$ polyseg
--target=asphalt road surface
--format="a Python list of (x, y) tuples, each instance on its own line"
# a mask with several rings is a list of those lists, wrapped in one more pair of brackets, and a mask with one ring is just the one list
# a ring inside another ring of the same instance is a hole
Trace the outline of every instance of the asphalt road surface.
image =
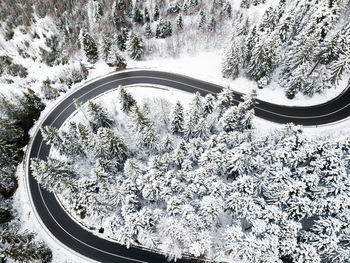
[[(166, 258), (162, 255), (137, 248), (128, 249), (124, 246), (98, 237), (83, 228), (69, 217), (53, 195), (41, 188), (33, 177), (30, 170), (30, 158), (37, 157), (46, 161), (51, 148), (43, 142), (42, 133), (38, 130), (28, 147), (26, 158), (26, 181), (32, 204), (41, 222), (52, 235), (62, 243), (76, 252), (90, 259), (101, 262), (125, 263), (146, 262), (151, 262), (155, 263), (166, 262)], [(163, 72), (143, 70), (128, 71), (110, 75), (90, 83), (72, 93), (59, 103), (46, 117), (41, 126), (50, 125), (58, 129), (75, 110), (73, 99), (77, 99), (83, 103), (107, 91), (114, 89), (120, 85), (145, 84), (152, 84), (161, 85), (185, 91), (192, 92), (198, 91), (203, 95), (210, 93), (218, 93), (223, 87), (180, 75)], [(277, 123), (286, 123), (291, 122), (304, 125), (319, 125), (334, 122), (350, 116), (350, 89), (346, 89), (339, 97), (320, 105), (308, 107), (291, 107), (276, 105), (263, 101), (259, 101), (255, 109), (256, 116)], [(197, 261), (188, 258), (176, 261), (180, 263)], [(242, 94), (236, 93), (235, 98), (237, 102), (242, 101)]]

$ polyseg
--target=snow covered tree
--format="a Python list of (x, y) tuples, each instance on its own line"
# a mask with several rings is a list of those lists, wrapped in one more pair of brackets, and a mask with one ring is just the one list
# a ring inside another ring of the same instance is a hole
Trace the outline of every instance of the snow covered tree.
[(133, 18), (134, 22), (142, 24), (143, 22), (143, 16), (141, 10), (140, 11), (139, 7), (136, 6), (134, 9)]
[(0, 253), (4, 262), (9, 259), (20, 262), (31, 262), (35, 261), (46, 262), (50, 262), (52, 259), (52, 253), (50, 249), (42, 242), (36, 242), (34, 234), (27, 232), (20, 233), (15, 229), (7, 229), (0, 232), (0, 242), (1, 240), (0, 248)]
[(207, 114), (209, 114), (213, 112), (215, 105), (216, 99), (212, 94), (208, 94), (205, 96), (204, 107), (204, 112)]
[(60, 161), (56, 159), (49, 158), (47, 162), (36, 158), (32, 158), (31, 161), (31, 167), (33, 174), (34, 178), (39, 182), (42, 187), (51, 192), (61, 192), (68, 189), (74, 192), (75, 188), (74, 181), (75, 174), (69, 166), (64, 162)]
[(124, 87), (120, 85), (118, 88), (119, 88), (119, 100), (121, 104), (121, 108), (124, 112), (128, 114), (131, 111), (132, 107), (136, 105), (136, 101), (132, 96), (131, 94), (126, 91)]
[(184, 25), (182, 16), (183, 15), (179, 14), (176, 20), (176, 24), (178, 29), (182, 30)]
[(204, 11), (201, 9), (199, 12), (197, 20), (197, 24), (199, 28), (202, 28), (206, 22), (206, 17)]
[(349, 48), (346, 53), (340, 56), (339, 59), (334, 62), (331, 67), (331, 74), (330, 78), (332, 83), (334, 84), (338, 84), (340, 80), (341, 80), (344, 73), (346, 73), (350, 72), (350, 48)]
[(231, 107), (225, 112), (220, 121), (222, 122), (224, 130), (227, 132), (234, 131), (234, 130), (242, 132), (247, 129), (250, 129), (252, 126), (252, 119), (254, 112), (253, 108), (254, 108), (256, 97), (256, 93), (253, 92), (249, 97), (246, 97), (245, 102), (237, 106), (233, 106)]
[(144, 10), (144, 14), (145, 22), (148, 23), (150, 22), (150, 17), (149, 12), (147, 7), (145, 7)]
[(178, 101), (175, 105), (171, 113), (170, 120), (170, 127), (171, 131), (175, 134), (181, 134), (183, 133), (184, 125), (184, 110), (182, 104)]
[(155, 21), (157, 21), (160, 15), (159, 8), (157, 4), (156, 4), (154, 8), (153, 15), (154, 22)]
[(172, 35), (172, 26), (170, 20), (160, 19), (158, 23), (157, 22), (155, 37), (158, 38), (164, 38), (168, 37)]
[(153, 33), (151, 27), (149, 23), (147, 23), (145, 27), (145, 35), (147, 39), (149, 39), (153, 37)]
[(97, 22), (101, 20), (103, 16), (104, 12), (103, 13), (103, 8), (100, 2), (98, 1), (93, 1), (93, 15), (95, 22)]
[(151, 125), (145, 125), (136, 135), (136, 141), (139, 146), (140, 147), (146, 149), (150, 152), (155, 153), (158, 151), (159, 145), (159, 137), (154, 129)]
[(212, 32), (216, 32), (216, 21), (214, 16), (211, 16), (211, 17), (208, 24), (208, 30)]
[(127, 28), (122, 28), (120, 32), (120, 33), (117, 34), (117, 45), (120, 51), (125, 51), (127, 46), (126, 45), (128, 38), (129, 32)]
[(103, 60), (108, 63), (111, 55), (112, 47), (112, 43), (109, 39), (104, 36), (103, 35), (101, 42), (101, 53), (100, 51)]
[(225, 78), (234, 78), (238, 77), (245, 53), (245, 42), (243, 37), (235, 37), (232, 42), (231, 46), (226, 52), (223, 63), (222, 73)]
[(0, 192), (3, 196), (7, 197), (11, 196), (16, 188), (15, 179), (15, 174), (17, 163), (17, 152), (16, 145), (12, 144), (8, 144), (7, 142), (0, 140), (0, 173), (1, 171), (0, 178)]
[(111, 65), (113, 65), (116, 69), (117, 70), (121, 70), (126, 68), (127, 64), (125, 58), (116, 50), (115, 50), (112, 52), (114, 56), (111, 61)]
[(250, 76), (257, 81), (261, 80), (261, 79), (265, 78), (269, 79), (272, 72), (278, 64), (278, 60), (277, 58), (276, 51), (278, 44), (277, 40), (277, 36), (272, 36), (266, 41), (259, 41), (253, 48), (249, 64), (248, 66), (249, 70), (248, 72)]
[(88, 101), (86, 109), (86, 116), (88, 120), (89, 124), (89, 125), (94, 133), (96, 133), (99, 128), (102, 127), (110, 128), (113, 124), (113, 121), (106, 110), (100, 105), (97, 103), (90, 101)]
[(137, 36), (132, 30), (129, 34), (129, 37), (126, 43), (126, 49), (128, 53), (128, 54), (131, 58), (136, 60), (140, 59), (143, 54), (144, 50), (143, 42), (142, 38)]
[(108, 128), (102, 127), (98, 129), (96, 139), (97, 140), (95, 152), (99, 154), (102, 157), (107, 160), (112, 160), (118, 164), (119, 167), (123, 164), (127, 157), (127, 148), (124, 142), (110, 129)]
[(2, 118), (0, 118), (0, 140), (4, 141), (8, 143), (13, 143), (18, 142), (22, 140), (24, 135), (24, 132), (22, 128), (18, 126), (6, 119)]
[(94, 63), (98, 60), (98, 51), (97, 46), (95, 41), (92, 37), (86, 30), (82, 29), (80, 33), (80, 38), (81, 44), (85, 53), (86, 57), (88, 58), (89, 62)]
[(136, 105), (132, 107), (130, 112), (129, 115), (129, 125), (130, 129), (134, 132), (140, 132), (146, 128), (147, 127), (151, 125), (151, 122), (144, 112), (142, 110), (138, 109), (140, 108)]
[(242, 8), (249, 8), (250, 6), (250, 4), (251, 0), (242, 0), (240, 6)]

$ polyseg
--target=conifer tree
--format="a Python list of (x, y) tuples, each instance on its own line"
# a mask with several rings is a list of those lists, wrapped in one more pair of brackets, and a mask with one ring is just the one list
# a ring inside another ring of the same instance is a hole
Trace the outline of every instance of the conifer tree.
[(277, 46), (278, 44), (277, 40), (277, 36), (272, 37), (266, 41), (261, 40), (257, 43), (253, 49), (249, 65), (249, 72), (248, 70), (249, 76), (258, 81), (264, 78), (269, 78), (272, 72), (278, 64), (276, 53)]
[(122, 110), (126, 113), (128, 114), (131, 111), (132, 107), (136, 106), (136, 101), (132, 96), (131, 94), (126, 91), (124, 87), (120, 85), (119, 88), (119, 100), (121, 104)]
[(143, 54), (144, 50), (142, 38), (137, 36), (132, 30), (129, 34), (129, 37), (127, 41), (126, 46), (128, 54), (131, 58), (136, 60), (141, 58), (141, 57)]
[(142, 24), (140, 23), (143, 23), (143, 16), (140, 9), (138, 9), (140, 8), (136, 6), (134, 9), (133, 18), (134, 22)]
[(98, 60), (98, 51), (97, 46), (95, 41), (87, 31), (82, 29), (80, 35), (81, 44), (85, 53), (86, 57), (88, 58), (89, 62), (94, 63)]
[(120, 51), (125, 51), (126, 49), (126, 43), (128, 39), (129, 32), (127, 28), (122, 28), (120, 32), (120, 33), (117, 34), (117, 45)]
[(119, 166), (123, 164), (127, 157), (127, 148), (124, 142), (110, 129), (108, 128), (102, 127), (98, 129), (96, 138), (98, 141), (97, 145), (99, 146), (94, 150), (101, 156), (101, 157), (107, 160), (112, 160), (118, 163), (120, 165)]
[(18, 126), (6, 119), (2, 118), (0, 118), (0, 140), (5, 141), (8, 143), (15, 143), (20, 141), (23, 139), (24, 133), (22, 128)]
[(183, 19), (181, 14), (179, 14), (176, 20), (176, 24), (178, 29), (182, 30), (184, 25), (183, 23)]
[(17, 164), (17, 152), (16, 145), (7, 143), (7, 142), (0, 140), (0, 192), (3, 196), (7, 197), (11, 196), (13, 192), (16, 188), (15, 179), (15, 172)]
[(90, 101), (88, 101), (86, 111), (89, 124), (93, 132), (96, 133), (99, 128), (102, 127), (110, 128), (113, 124), (114, 123), (113, 119), (109, 116), (108, 112), (100, 105), (97, 103)]
[(136, 134), (136, 140), (139, 147), (146, 149), (150, 152), (155, 153), (158, 151), (159, 138), (154, 129), (151, 125), (145, 125), (143, 129)]
[(155, 21), (157, 21), (159, 17), (160, 13), (159, 12), (159, 8), (157, 4), (156, 4), (154, 8), (153, 15), (154, 22)]
[(149, 119), (145, 114), (143, 111), (141, 111), (137, 105), (136, 105), (132, 107), (130, 112), (129, 115), (129, 127), (130, 127), (132, 131), (140, 133), (144, 128), (151, 125), (151, 121)]
[(43, 138), (45, 141), (57, 149), (63, 152), (64, 154), (63, 143), (62, 145), (62, 140), (59, 135), (59, 131), (55, 128), (51, 126), (44, 126), (40, 128)]
[(231, 46), (227, 51), (224, 58), (223, 65), (222, 73), (225, 78), (231, 78), (235, 79), (239, 75), (240, 69), (243, 59), (245, 55), (245, 42), (243, 37), (235, 37)]
[(112, 65), (118, 69), (125, 69), (127, 65), (125, 58), (121, 56), (121, 54), (116, 50), (114, 50), (114, 59)]
[(20, 233), (14, 229), (5, 229), (0, 234), (0, 239), (1, 243), (0, 248), (0, 252), (2, 256), (2, 261), (7, 261), (7, 259), (11, 259), (18, 262), (31, 262), (35, 261), (46, 262), (50, 262), (52, 258), (52, 253), (50, 249), (42, 242), (35, 242), (34, 238), (34, 234), (26, 232)]
[(153, 37), (153, 33), (151, 27), (149, 23), (147, 23), (145, 27), (145, 35), (147, 39), (149, 39)]
[(97, 22), (101, 20), (103, 16), (103, 9), (101, 3), (98, 1), (94, 1), (93, 4), (94, 4), (94, 8), (93, 13), (95, 14), (93, 14), (95, 22)]
[(60, 161), (56, 159), (49, 158), (47, 162), (36, 158), (31, 158), (31, 167), (33, 174), (34, 178), (40, 183), (42, 187), (51, 192), (61, 192), (67, 189), (73, 191), (75, 190), (74, 181), (75, 173), (71, 169), (65, 162)]
[(101, 42), (101, 54), (102, 58), (105, 62), (109, 62), (111, 55), (112, 47), (112, 43), (109, 39), (104, 36), (103, 35)]
[(349, 48), (346, 53), (340, 56), (339, 59), (332, 63), (331, 68), (331, 74), (330, 79), (333, 84), (338, 84), (339, 82), (342, 78), (344, 74), (350, 72), (350, 48)]
[(170, 128), (173, 134), (181, 134), (183, 133), (184, 125), (184, 110), (182, 104), (178, 101), (175, 105), (171, 113), (170, 118)]
[(155, 37), (158, 38), (164, 38), (168, 37), (172, 35), (172, 26), (170, 20), (160, 19), (158, 23), (157, 22)]
[(216, 21), (214, 16), (211, 16), (208, 26), (208, 30), (212, 32), (216, 32)]
[(208, 94), (205, 96), (204, 107), (203, 109), (206, 114), (209, 114), (213, 112), (215, 105), (216, 100), (214, 96), (212, 94)]
[(201, 9), (199, 12), (197, 20), (198, 27), (201, 28), (203, 27), (206, 22), (206, 17), (204, 11)]
[(148, 23), (150, 22), (150, 17), (149, 12), (147, 7), (145, 7), (144, 10), (144, 14), (145, 22)]

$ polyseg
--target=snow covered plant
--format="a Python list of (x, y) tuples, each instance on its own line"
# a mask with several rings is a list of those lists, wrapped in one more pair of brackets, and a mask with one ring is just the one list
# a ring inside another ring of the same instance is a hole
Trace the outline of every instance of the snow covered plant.
[(169, 107), (170, 103), (163, 100), (153, 103), (139, 104), (125, 88), (119, 86), (118, 114), (109, 112), (96, 102), (90, 101), (82, 105), (76, 103), (84, 118), (80, 121), (70, 123), (65, 129), (57, 130), (52, 127), (42, 127), (43, 138), (56, 149), (60, 154), (45, 161), (32, 158), (33, 175), (47, 190), (56, 192), (70, 213), (79, 221), (98, 231), (102, 225), (105, 235), (127, 246), (138, 245), (160, 249), (167, 253), (170, 259), (180, 258), (184, 253), (197, 257), (203, 257), (218, 262), (293, 262), (348, 262), (350, 255), (349, 231), (350, 213), (350, 193), (349, 160), (350, 140), (334, 142), (327, 139), (308, 139), (297, 126), (289, 125), (266, 136), (259, 136), (252, 127), (252, 121), (256, 96), (255, 92), (245, 97), (244, 102), (236, 105), (232, 90), (228, 87), (216, 96), (210, 94), (203, 97), (197, 92), (189, 105), (182, 105), (180, 101)]

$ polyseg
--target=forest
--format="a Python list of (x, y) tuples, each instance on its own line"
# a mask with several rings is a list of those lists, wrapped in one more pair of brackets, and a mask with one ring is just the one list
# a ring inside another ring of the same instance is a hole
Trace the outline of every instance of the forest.
[(83, 105), (76, 100), (75, 105), (84, 117), (68, 123), (60, 131), (47, 125), (41, 128), (44, 138), (57, 152), (46, 161), (32, 158), (32, 173), (44, 188), (57, 194), (67, 210), (75, 219), (91, 229), (130, 247), (136, 245), (164, 251), (170, 259), (178, 259), (184, 254), (201, 257), (218, 262), (341, 262), (347, 262), (350, 255), (349, 239), (350, 205), (350, 179), (348, 175), (350, 167), (350, 140), (331, 140), (323, 138), (310, 138), (304, 135), (301, 128), (290, 123), (266, 136), (260, 136), (252, 124), (256, 96), (256, 92), (246, 96), (244, 102), (236, 105), (232, 89), (226, 88), (218, 96), (208, 95), (202, 98), (197, 92), (188, 106), (178, 102), (173, 105), (163, 100), (146, 100), (140, 106), (126, 88), (120, 86), (115, 101), (119, 111), (111, 113), (97, 102), (89, 101)]

